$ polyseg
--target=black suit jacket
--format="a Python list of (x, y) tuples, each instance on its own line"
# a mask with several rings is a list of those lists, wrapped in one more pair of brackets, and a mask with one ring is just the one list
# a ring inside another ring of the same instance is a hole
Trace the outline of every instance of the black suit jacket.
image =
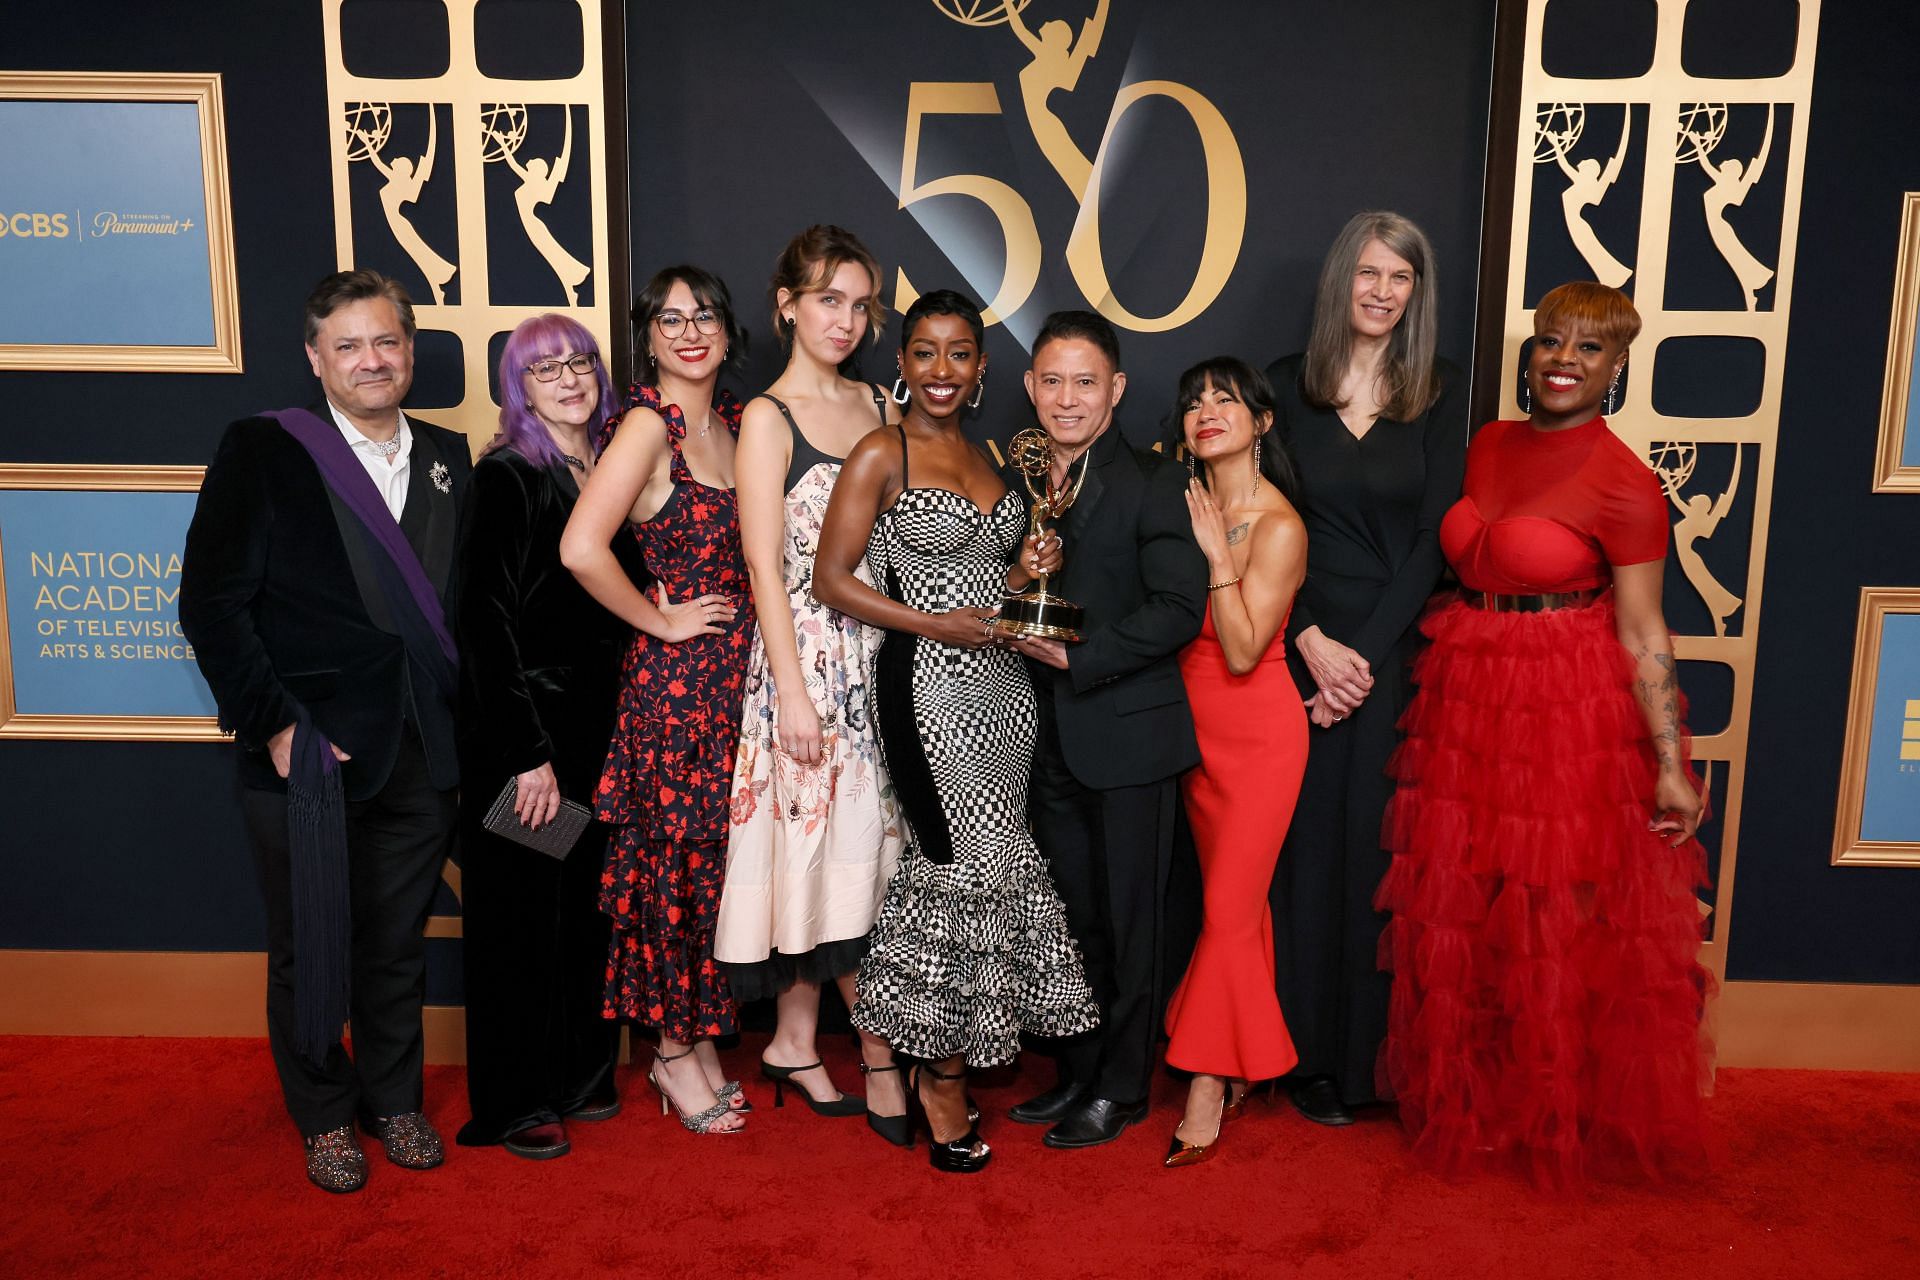
[[(411, 719), (425, 744), (433, 783), (444, 790), (459, 782), (451, 700), (431, 697), (428, 679), (414, 670), (378, 592), (370, 590), (373, 547), (352, 516), (337, 505), (307, 450), (271, 418), (255, 416), (230, 425), (206, 474), (186, 541), (178, 603), (181, 623), (219, 708), (221, 721), (240, 741), (242, 783), (253, 788), (285, 790), (266, 752), (266, 741), (296, 719), (296, 706), (304, 706), (325, 737), (353, 757), (342, 768), (348, 799), (367, 799), (385, 784), (400, 744), (403, 723)], [(458, 515), (472, 466), (465, 436), (409, 418), (413, 434), (408, 492), (399, 524), (444, 603), (451, 597)], [(312, 410), (331, 426), (332, 418), (324, 402)]]
[[(461, 767), (470, 804), (490, 805), (508, 777), (551, 763), (564, 797), (589, 804), (600, 776), (615, 719), (621, 657), (633, 631), (595, 601), (561, 563), (558, 546), (579, 492), (569, 472), (536, 465), (511, 448), (486, 454), (475, 467), (463, 514), (457, 572), (461, 587), (455, 626), (461, 657)], [(624, 529), (615, 535), (614, 552), (637, 581), (638, 543)]]
[(1050, 589), (1085, 608), (1084, 642), (1069, 645), (1066, 672), (1032, 663), (1040, 696), (1050, 698), (1067, 769), (1084, 785), (1098, 789), (1144, 784), (1175, 776), (1199, 762), (1199, 752), (1176, 655), (1200, 632), (1206, 604), (1207, 567), (1193, 536), (1184, 496), (1186, 472), (1159, 454), (1130, 448), (1114, 425), (1091, 446), (1085, 482), (1075, 503), (1055, 526), (1062, 539), (1063, 568)]

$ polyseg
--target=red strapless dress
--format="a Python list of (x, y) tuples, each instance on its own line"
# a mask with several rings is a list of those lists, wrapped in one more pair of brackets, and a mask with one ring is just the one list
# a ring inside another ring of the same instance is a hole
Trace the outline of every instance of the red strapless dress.
[[(1490, 612), (1454, 601), (1422, 622), (1432, 643), (1415, 665), (1416, 695), (1401, 723), (1407, 737), (1389, 766), (1400, 787), (1388, 810), (1383, 841), (1394, 857), (1375, 903), (1394, 917), (1381, 941), (1381, 966), (1394, 971), (1390, 1023), (1380, 1071), (1383, 1096), (1395, 1096), (1418, 1158), (1443, 1170), (1517, 1162), (1543, 1185), (1570, 1186), (1598, 1165), (1626, 1165), (1653, 1175), (1697, 1170), (1705, 1161), (1702, 1089), (1708, 1062), (1700, 1018), (1710, 979), (1697, 963), (1705, 857), (1697, 841), (1675, 849), (1648, 829), (1657, 765), (1634, 685), (1633, 661), (1617, 639), (1610, 591), (1588, 606), (1529, 613)], [(1608, 587), (1612, 567), (1664, 558), (1668, 537), (1667, 505), (1648, 466), (1597, 420), (1562, 432), (1539, 432), (1523, 421), (1489, 423), (1471, 444), (1464, 495), (1442, 523), (1442, 545), (1467, 589), (1518, 595)]]
[(1244, 676), (1229, 672), (1209, 607), (1199, 636), (1182, 652), (1180, 662), (1203, 761), (1182, 778), (1183, 796), (1203, 878), (1203, 926), (1186, 974), (1169, 1003), (1167, 1063), (1184, 1070), (1250, 1080), (1279, 1077), (1298, 1062), (1276, 995), (1273, 929), (1268, 896), (1280, 850), (1296, 805), (1307, 756), (1307, 723), (1301, 699), (1285, 663), (1284, 624), (1258, 665)]

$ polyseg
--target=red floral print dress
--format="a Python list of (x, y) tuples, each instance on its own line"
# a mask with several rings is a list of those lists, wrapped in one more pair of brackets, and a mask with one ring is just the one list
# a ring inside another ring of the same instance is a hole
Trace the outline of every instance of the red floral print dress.
[[(736, 1032), (736, 1004), (713, 955), (715, 925), (724, 875), (731, 780), (754, 620), (734, 493), (694, 481), (681, 450), (687, 428), (679, 406), (663, 403), (656, 387), (641, 385), (630, 391), (628, 402), (658, 411), (667, 423), (674, 491), (657, 514), (632, 528), (649, 573), (674, 603), (705, 594), (724, 594), (737, 611), (722, 633), (670, 644), (637, 631), (624, 655), (616, 725), (595, 799), (596, 816), (614, 828), (599, 904), (613, 922), (603, 1016), (632, 1019), (682, 1043)], [(741, 405), (723, 393), (713, 415), (738, 435)]]

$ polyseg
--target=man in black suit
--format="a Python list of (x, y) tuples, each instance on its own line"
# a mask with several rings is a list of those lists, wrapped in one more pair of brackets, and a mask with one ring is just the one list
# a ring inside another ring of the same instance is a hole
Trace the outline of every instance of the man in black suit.
[[(453, 719), (454, 654), (443, 617), (470, 454), (464, 436), (408, 418), (399, 409), (412, 381), (415, 322), (405, 290), (377, 272), (355, 269), (322, 280), (306, 302), (305, 351), (326, 395), (324, 404), (244, 419), (230, 425), (207, 472), (185, 546), (179, 616), (227, 727), (237, 736), (243, 812), (265, 898), (268, 932), (267, 1032), (286, 1104), (305, 1139), (308, 1177), (329, 1191), (356, 1191), (366, 1179), (366, 1161), (351, 1129), (356, 1116), (396, 1165), (429, 1169), (442, 1161), (442, 1142), (422, 1113), (424, 929), (454, 827), (458, 778)], [(353, 1056), (340, 1043), (342, 1021), (351, 1016)]]
[(1079, 492), (1057, 527), (1064, 567), (1055, 580), (1058, 593), (1085, 608), (1084, 641), (1020, 640), (1035, 676), (1041, 722), (1030, 807), (1038, 843), (1050, 864), (1104, 1018), (1098, 1031), (1062, 1048), (1057, 1086), (1012, 1110), (1016, 1121), (1051, 1124), (1046, 1145), (1071, 1148), (1107, 1143), (1145, 1115), (1165, 987), (1161, 967), (1162, 902), (1170, 867), (1179, 775), (1200, 758), (1176, 655), (1201, 629), (1206, 601), (1206, 563), (1191, 534), (1183, 471), (1159, 454), (1132, 449), (1111, 426), (1125, 386), (1114, 328), (1097, 314), (1072, 310), (1049, 316), (1036, 339), (1026, 386), (1054, 449), (1053, 485)]

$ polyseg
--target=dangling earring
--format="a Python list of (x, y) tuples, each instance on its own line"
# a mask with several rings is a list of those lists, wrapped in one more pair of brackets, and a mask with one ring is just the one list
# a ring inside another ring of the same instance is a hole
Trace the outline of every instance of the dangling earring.
[(967, 403), (967, 408), (978, 409), (983, 401), (984, 391), (984, 372), (977, 379), (975, 393)]
[(904, 374), (897, 377), (891, 393), (891, 397), (895, 403), (902, 405), (907, 404), (910, 398), (910, 392), (905, 388), (904, 381)]
[(1190, 480), (1198, 479), (1198, 475), (1196, 457), (1192, 451), (1188, 448), (1187, 452), (1186, 463), (1189, 474)]
[(1617, 411), (1617, 396), (1621, 370), (1616, 370), (1609, 387), (1607, 395), (1607, 416), (1613, 416)]
[(1524, 414), (1531, 415), (1531, 391), (1529, 375), (1523, 373), (1521, 405)]
[(1261, 480), (1261, 455), (1262, 437), (1256, 435), (1253, 444), (1253, 478), (1249, 493), (1250, 500), (1256, 494)]

